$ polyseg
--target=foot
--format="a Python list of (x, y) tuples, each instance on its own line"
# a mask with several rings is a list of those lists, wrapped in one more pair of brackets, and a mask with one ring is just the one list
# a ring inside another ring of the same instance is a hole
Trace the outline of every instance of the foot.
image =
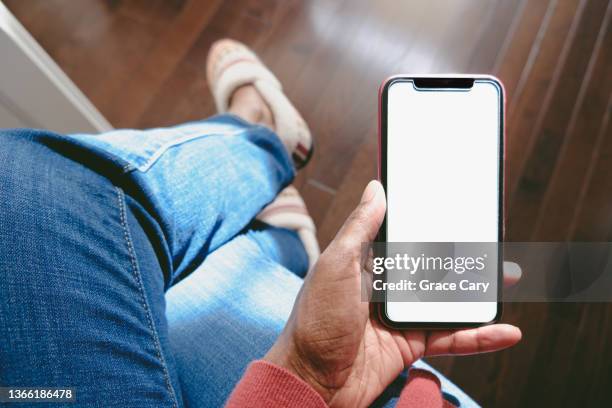
[[(228, 112), (232, 113), (249, 122), (263, 125), (275, 131), (272, 111), (256, 89), (251, 83), (237, 88), (232, 94), (229, 101)], [(207, 77), (210, 79), (214, 77), (213, 69), (218, 63), (220, 59), (224, 54), (224, 46), (229, 40), (221, 40), (213, 44), (210, 50), (207, 65)]]
[(259, 124), (267, 127), (275, 131), (274, 121), (272, 111), (254, 86), (250, 84), (239, 87), (235, 90), (231, 97), (228, 111), (249, 122)]
[(218, 112), (230, 112), (252, 123), (263, 125), (273, 130), (278, 136), (290, 155), (296, 168), (300, 169), (307, 164), (313, 154), (313, 143), (312, 136), (308, 127), (299, 113), (283, 92), (281, 84), (271, 71), (267, 69), (254, 53), (242, 43), (228, 39), (223, 39), (215, 42), (211, 47), (207, 60), (207, 79), (217, 107)]

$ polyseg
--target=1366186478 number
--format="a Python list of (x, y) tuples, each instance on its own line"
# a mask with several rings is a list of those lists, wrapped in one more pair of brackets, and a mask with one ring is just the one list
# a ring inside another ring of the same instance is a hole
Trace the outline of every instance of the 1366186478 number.
[(55, 401), (61, 401), (68, 402), (75, 401), (75, 390), (71, 388), (43, 387), (0, 387), (0, 402), (37, 402), (44, 401), (48, 402)]

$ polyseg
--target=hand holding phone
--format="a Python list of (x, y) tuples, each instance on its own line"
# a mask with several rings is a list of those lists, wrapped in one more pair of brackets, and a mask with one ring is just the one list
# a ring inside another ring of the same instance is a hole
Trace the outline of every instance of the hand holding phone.
[(517, 327), (496, 324), (478, 328), (454, 330), (394, 330), (382, 325), (361, 296), (362, 243), (374, 240), (384, 217), (386, 206), (385, 194), (380, 182), (372, 181), (364, 191), (361, 202), (348, 218), (334, 239), (324, 251), (312, 270), (308, 274), (283, 332), (264, 359), (287, 369), (312, 386), (330, 406), (368, 407), (402, 371), (421, 357), (446, 354), (469, 354), (495, 351), (511, 346), (520, 340), (521, 332)]

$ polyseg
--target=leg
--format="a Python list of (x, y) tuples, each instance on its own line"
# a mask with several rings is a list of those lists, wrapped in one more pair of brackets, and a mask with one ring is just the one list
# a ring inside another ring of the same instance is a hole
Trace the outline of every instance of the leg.
[[(306, 272), (307, 260), (306, 255), (295, 232), (269, 227), (258, 231), (251, 230), (238, 236), (211, 254), (199, 268), (167, 292), (167, 311), (170, 343), (177, 365), (186, 405), (193, 407), (205, 407), (222, 406), (224, 402), (250, 362), (263, 356), (271, 346), (282, 329), (291, 311), (294, 300), (303, 281), (296, 273), (302, 274)], [(292, 267), (293, 272), (284, 267)]]
[(169, 286), (174, 278), (187, 274), (200, 264), (208, 253), (214, 250), (242, 230), (266, 204), (273, 200), (279, 190), (292, 180), (294, 171), (291, 161), (278, 137), (268, 128), (249, 124), (234, 116), (224, 115), (204, 121), (168, 128), (144, 131), (120, 130), (99, 135), (74, 135), (72, 139), (92, 149), (103, 150), (125, 161), (127, 172), (124, 176), (141, 195), (138, 199), (156, 219), (163, 233), (167, 252), (166, 257), (171, 263)]
[[(268, 227), (239, 235), (212, 254), (196, 271), (173, 287), (167, 294), (167, 311), (170, 343), (177, 366), (186, 404), (192, 407), (221, 406), (250, 362), (263, 356), (269, 349), (284, 326), (302, 283), (299, 272), (305, 272), (307, 263), (300, 243), (292, 232)], [(435, 372), (441, 380), (443, 390), (449, 400), (458, 399), (464, 407), (478, 406), (470, 398), (451, 382), (421, 360), (414, 365)], [(377, 401), (375, 406), (394, 406), (407, 377), (401, 375)]]
[(172, 356), (168, 348), (162, 271), (146, 231), (146, 216), (135, 202), (107, 179), (35, 141), (37, 135), (23, 131), (0, 135), (3, 147), (0, 151), (0, 298), (0, 386), (76, 387), (76, 404), (83, 406), (126, 407), (178, 406), (182, 404), (180, 387)]
[[(310, 133), (301, 116), (282, 92), (281, 85), (271, 72), (244, 45), (227, 40), (218, 42), (211, 52), (208, 67), (208, 81), (220, 111), (230, 113), (206, 120), (173, 127), (145, 130), (120, 130), (97, 135), (77, 134), (63, 140), (98, 155), (89, 166), (94, 166), (101, 158), (108, 159), (121, 170), (120, 179), (154, 218), (162, 231), (164, 240), (156, 246), (162, 249), (166, 275), (166, 289), (179, 278), (185, 276), (201, 263), (205, 257), (243, 229), (294, 177), (294, 164), (305, 165), (312, 155), (312, 141)], [(312, 245), (308, 246), (312, 259), (318, 255), (318, 248), (311, 231), (307, 231)]]

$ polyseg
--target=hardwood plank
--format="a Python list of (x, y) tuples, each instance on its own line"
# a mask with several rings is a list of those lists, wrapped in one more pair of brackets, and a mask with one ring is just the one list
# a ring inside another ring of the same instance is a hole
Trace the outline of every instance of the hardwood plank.
[[(269, 12), (264, 13), (256, 8), (251, 10), (249, 1), (235, 2), (223, 2), (210, 18), (210, 23), (203, 27), (196, 40), (182, 59), (160, 87), (157, 93), (139, 119), (139, 126), (151, 126), (162, 117), (170, 117), (174, 123), (184, 121), (200, 119), (215, 114), (214, 103), (206, 79), (205, 67), (208, 50), (214, 41), (226, 37), (233, 38), (244, 42), (257, 49), (257, 42), (270, 32), (274, 20), (282, 20), (286, 9), (285, 3), (278, 3), (278, 7)], [(235, 10), (247, 10), (239, 13)]]
[(326, 213), (322, 223), (319, 228), (319, 235), (320, 241), (323, 246), (327, 245), (333, 238), (344, 222), (359, 202), (363, 190), (369, 181), (377, 178), (377, 168), (378, 146), (376, 136), (376, 130), (372, 127), (368, 133), (373, 136), (362, 143), (350, 166), (347, 171), (347, 175), (336, 195), (336, 198)]
[[(550, 80), (560, 82), (560, 86), (551, 88), (539, 114), (539, 118), (533, 126), (532, 133), (528, 138), (521, 138), (533, 146), (533, 150), (523, 145), (522, 155), (524, 164), (524, 169), (515, 169), (515, 174), (519, 172), (520, 178), (509, 203), (509, 221), (507, 225), (508, 236), (515, 240), (542, 240), (534, 232), (540, 208), (556, 163), (560, 148), (567, 137), (567, 130), (572, 118), (580, 107), (576, 100), (595, 45), (603, 17), (606, 13), (606, 3), (599, 1), (584, 3), (584, 14), (580, 10), (575, 17), (570, 32), (563, 47), (568, 52), (562, 52), (557, 69), (558, 77)], [(519, 160), (509, 161), (508, 166), (517, 165)], [(556, 236), (549, 239), (556, 240), (565, 238)], [(563, 223), (565, 219), (558, 219), (556, 223)], [(511, 184), (508, 191), (513, 191)]]
[[(548, 23), (543, 21), (548, 30), (544, 33), (539, 51), (533, 62), (533, 68), (527, 78), (523, 81), (525, 85), (518, 84), (513, 98), (510, 102), (508, 116), (506, 160), (506, 190), (511, 200), (522, 170), (525, 157), (531, 149), (533, 141), (533, 130), (539, 128), (538, 123), (544, 115), (552, 94), (557, 84), (564, 61), (560, 59), (565, 43), (565, 39), (570, 32), (570, 28), (577, 26), (576, 12), (579, 4), (584, 5), (584, 0), (579, 3), (574, 1), (562, 1), (557, 4)], [(509, 239), (520, 239), (520, 238), (509, 235)], [(525, 90), (520, 91), (521, 87)]]
[[(519, 83), (524, 82), (526, 77), (530, 75), (533, 62), (540, 50), (540, 39), (544, 34), (556, 3), (551, 1), (532, 1), (521, 10), (519, 18), (511, 27), (511, 34), (504, 43), (497, 59), (494, 71), (505, 84), (508, 102), (516, 98), (521, 94), (515, 90), (519, 87)], [(514, 111), (514, 106), (507, 102), (507, 109), (508, 115)]]
[(599, 127), (601, 123), (600, 118), (604, 115), (612, 89), (612, 49), (604, 44), (612, 44), (612, 30), (611, 26), (612, 6), (609, 2), (604, 21), (600, 27), (598, 37), (576, 101), (575, 106), (566, 129), (566, 133), (551, 180), (546, 183), (547, 187), (546, 195), (543, 197), (533, 235), (534, 240), (548, 241), (569, 239), (570, 230), (576, 205), (575, 198), (580, 196), (580, 192), (585, 183), (591, 160), (601, 144)]
[(495, 65), (500, 53), (504, 51), (503, 47), (507, 36), (515, 19), (521, 16), (524, 0), (508, 0), (510, 1), (495, 2), (493, 3), (486, 23), (481, 24), (481, 30), (475, 41), (467, 66), (466, 72), (479, 73), (495, 73)]
[(612, 125), (610, 124), (612, 112), (612, 94), (610, 94), (605, 112), (601, 119), (597, 140), (602, 141), (596, 144), (597, 148), (594, 152), (591, 161), (591, 166), (588, 171), (584, 184), (585, 188), (579, 197), (571, 229), (571, 236), (574, 241), (610, 241), (612, 237), (612, 179), (609, 175), (612, 164)]
[(167, 24), (168, 19), (172, 19), (179, 15), (187, 0), (130, 0), (128, 1), (120, 1), (108, 2), (108, 7), (110, 7), (115, 15), (121, 15), (142, 23), (158, 25), (162, 26)]
[(166, 80), (189, 50), (202, 29), (208, 22), (221, 3), (221, 1), (209, 2), (190, 1), (185, 6), (172, 24), (158, 41), (142, 63), (141, 68), (135, 76), (131, 77), (121, 84), (121, 97), (117, 97), (108, 114), (110, 120), (118, 127), (129, 126), (134, 126), (153, 98), (158, 88)]

